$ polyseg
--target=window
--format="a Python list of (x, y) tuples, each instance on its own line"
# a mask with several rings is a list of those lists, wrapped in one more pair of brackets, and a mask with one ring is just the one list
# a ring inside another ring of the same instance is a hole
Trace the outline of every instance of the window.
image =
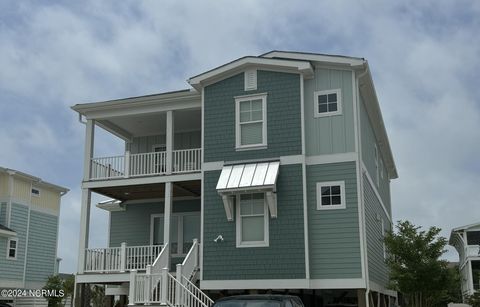
[(7, 242), (7, 259), (10, 259), (15, 260), (17, 257), (18, 239), (9, 239)]
[[(194, 239), (200, 240), (200, 212), (186, 212), (184, 213), (173, 213), (170, 222), (170, 238), (169, 242), (171, 253), (174, 255), (183, 255), (187, 254), (191, 247)], [(164, 214), (155, 214), (151, 216), (151, 228), (150, 243), (156, 245), (164, 245)]]
[(266, 111), (266, 94), (261, 95), (236, 97), (236, 148), (239, 149), (259, 148), (260, 147), (265, 148), (267, 144), (267, 134)]
[(341, 209), (346, 208), (345, 199), (345, 188), (344, 181), (336, 181), (334, 182), (321, 182), (317, 183), (317, 210)]
[(480, 245), (480, 231), (467, 231), (467, 245)]
[(37, 188), (32, 188), (31, 191), (32, 196), (40, 197), (40, 190)]
[(314, 116), (317, 117), (336, 115), (342, 114), (341, 90), (339, 89), (332, 90), (318, 91), (314, 93)]
[(265, 199), (264, 193), (255, 193), (253, 194), (243, 194), (237, 195), (237, 220), (236, 224), (237, 236), (237, 247), (264, 247), (269, 245), (268, 222), (268, 211)]

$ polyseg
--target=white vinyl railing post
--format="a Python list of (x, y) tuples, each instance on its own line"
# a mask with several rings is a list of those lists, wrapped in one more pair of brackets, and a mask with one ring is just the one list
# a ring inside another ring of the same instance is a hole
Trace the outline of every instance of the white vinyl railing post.
[(120, 270), (121, 272), (125, 272), (126, 268), (126, 257), (127, 255), (126, 250), (127, 244), (126, 242), (122, 242), (121, 244), (120, 255)]
[(128, 151), (125, 152), (124, 170), (124, 177), (127, 178), (130, 176), (130, 152)]
[(199, 248), (198, 239), (194, 238), (196, 239), (193, 239), (193, 245), (195, 248), (194, 263), (194, 267), (196, 268), (198, 267), (199, 259)]
[(181, 286), (183, 283), (183, 277), (182, 279), (183, 273), (183, 269), (182, 271), (183, 265), (181, 264), (177, 264), (176, 267), (176, 277), (177, 283), (175, 283), (175, 305), (178, 306), (183, 305), (183, 303), (181, 300)]
[(146, 268), (146, 280), (144, 288), (144, 291), (145, 305), (150, 305), (151, 298), (152, 294), (152, 278), (151, 271), (152, 273), (151, 266), (152, 265), (148, 265)]
[(132, 270), (130, 273), (130, 277), (129, 294), (129, 306), (135, 304), (135, 296), (136, 288), (135, 290), (136, 284), (136, 276), (137, 272), (136, 270)]
[(167, 304), (168, 286), (169, 286), (168, 273), (169, 273), (168, 268), (164, 267), (166, 268), (162, 268), (161, 275), (161, 282), (160, 303), (163, 304)]

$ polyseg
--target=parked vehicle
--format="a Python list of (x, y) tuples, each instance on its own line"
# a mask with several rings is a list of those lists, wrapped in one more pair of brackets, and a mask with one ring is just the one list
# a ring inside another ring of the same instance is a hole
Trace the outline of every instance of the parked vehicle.
[(288, 295), (239, 295), (237, 296), (232, 296), (223, 298), (216, 301), (212, 307), (304, 307), (303, 303), (299, 297)]

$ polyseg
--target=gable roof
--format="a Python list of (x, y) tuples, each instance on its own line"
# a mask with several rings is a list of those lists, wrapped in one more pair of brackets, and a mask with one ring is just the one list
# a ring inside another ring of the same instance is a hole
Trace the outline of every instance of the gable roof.
[(5, 168), (0, 166), (0, 173), (6, 173), (6, 174), (22, 178), (31, 181), (36, 185), (52, 189), (53, 190), (62, 194), (62, 195), (66, 194), (69, 190), (69, 189), (44, 181), (42, 179), (20, 171), (8, 168)]

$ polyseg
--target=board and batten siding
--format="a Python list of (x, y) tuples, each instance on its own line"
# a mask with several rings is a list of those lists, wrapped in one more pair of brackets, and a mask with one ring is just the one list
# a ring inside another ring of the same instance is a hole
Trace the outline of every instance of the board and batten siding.
[[(331, 154), (351, 152), (355, 151), (354, 117), (353, 110), (352, 77), (352, 71), (328, 69), (316, 66), (314, 79), (304, 81), (305, 121), (305, 141), (306, 155), (310, 156), (315, 155)], [(338, 115), (318, 117), (314, 117), (316, 105), (315, 91), (329, 90), (331, 89), (341, 89), (342, 105), (342, 113)]]
[[(166, 135), (154, 135), (152, 136), (134, 137), (131, 143), (126, 142), (126, 150), (130, 151), (131, 154), (144, 153), (153, 152), (153, 145), (166, 145)], [(174, 150), (190, 149), (197, 148), (201, 148), (201, 130), (197, 131), (185, 132), (174, 133)]]
[(0, 246), (0, 279), (4, 280), (19, 281), (23, 281), (25, 255), (28, 221), (28, 216), (29, 208), (26, 206), (12, 203), (11, 212), (11, 219), (10, 228), (16, 232), (18, 241), (17, 244), (17, 258), (14, 260), (7, 259), (7, 240), (2, 239)]
[(7, 197), (8, 195), (8, 175), (0, 173), (0, 197)]
[(363, 176), (364, 196), (366, 230), (367, 246), (368, 268), (370, 280), (385, 287), (387, 286), (389, 277), (388, 270), (384, 257), (382, 226), (382, 219), (385, 232), (392, 230), (391, 229), (391, 224), (384, 212), (378, 199), (373, 189), (365, 175)]
[(45, 188), (37, 187), (33, 186), (37, 189), (40, 190), (40, 196), (33, 196), (32, 194), (31, 201), (31, 205), (38, 208), (45, 209), (49, 210), (58, 214), (60, 210), (60, 197), (61, 197), (59, 192), (53, 191)]
[[(112, 212), (110, 214), (110, 235), (109, 239), (110, 247), (119, 247), (123, 241), (130, 246), (135, 246), (150, 245), (150, 240), (151, 214), (162, 214), (164, 211), (164, 202), (156, 202), (154, 203), (148, 203), (130, 204), (126, 206), (126, 211)], [(201, 203), (200, 199), (195, 199), (191, 200), (173, 200), (172, 211), (173, 213), (180, 212), (191, 212), (200, 211), (201, 207)]]
[[(269, 158), (275, 158), (288, 155), (298, 155), (302, 153), (301, 136), (300, 75), (297, 74), (258, 70), (257, 75), (257, 90), (244, 91), (244, 72), (205, 87), (204, 93), (204, 162), (243, 160)], [(237, 96), (257, 94), (258, 93), (267, 93), (266, 103), (267, 115), (267, 149), (236, 151), (235, 146), (235, 97)]]
[[(307, 165), (308, 220), (310, 264), (310, 278), (317, 279), (362, 278), (358, 210), (356, 162), (345, 162), (315, 165)], [(345, 181), (346, 209), (317, 210), (317, 197), (316, 186), (317, 182), (326, 182), (329, 181)]]
[(54, 274), (55, 263), (56, 259), (57, 233), (58, 217), (54, 215), (44, 213), (33, 210), (30, 210), (30, 218), (29, 235), (27, 256), (26, 277), (26, 282), (32, 282), (45, 283), (48, 277)]
[[(203, 280), (240, 280), (263, 279), (300, 279), (306, 277), (304, 233), (303, 195), (302, 180), (302, 164), (280, 165), (277, 183), (277, 200), (278, 218), (269, 218), (269, 247), (236, 248), (236, 216), (234, 221), (228, 221), (226, 215), (222, 200), (215, 188), (221, 171), (210, 171), (204, 173), (204, 227), (203, 260), (202, 268), (203, 272)], [(223, 235), (224, 241), (218, 242), (212, 241), (219, 235)]]

